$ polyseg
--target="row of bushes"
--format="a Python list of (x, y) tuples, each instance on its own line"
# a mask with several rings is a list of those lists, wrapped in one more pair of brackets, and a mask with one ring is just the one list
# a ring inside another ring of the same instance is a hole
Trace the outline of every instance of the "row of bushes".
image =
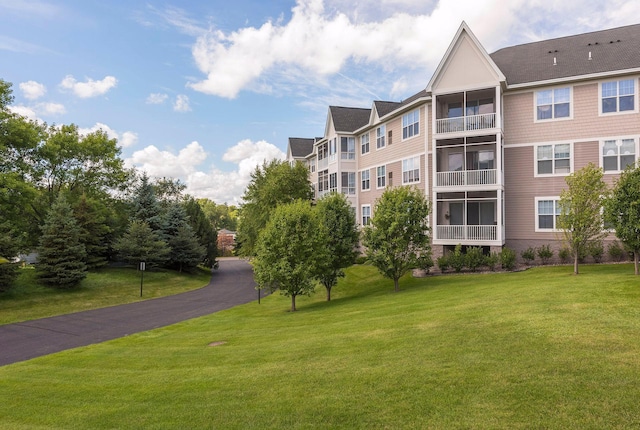
[(516, 266), (516, 252), (509, 248), (504, 247), (500, 253), (492, 252), (488, 255), (485, 255), (481, 247), (468, 247), (464, 253), (461, 244), (457, 244), (454, 251), (445, 254), (437, 258), (436, 263), (441, 272), (445, 272), (451, 269), (457, 272), (461, 272), (465, 267), (473, 272), (482, 267), (486, 267), (492, 271), (499, 267), (506, 270), (513, 270)]
[[(522, 261), (527, 265), (533, 264), (537, 256), (542, 264), (545, 265), (554, 257), (554, 252), (549, 245), (544, 245), (538, 248), (529, 247), (521, 252)], [(583, 263), (590, 255), (595, 263), (600, 263), (605, 255), (605, 250), (602, 241), (593, 241), (588, 246), (578, 257), (579, 262)], [(618, 241), (614, 241), (608, 245), (607, 250), (609, 257), (612, 261), (621, 261), (626, 258), (628, 253)], [(573, 260), (573, 251), (567, 247), (563, 247), (558, 252), (558, 257), (561, 263), (567, 263)]]

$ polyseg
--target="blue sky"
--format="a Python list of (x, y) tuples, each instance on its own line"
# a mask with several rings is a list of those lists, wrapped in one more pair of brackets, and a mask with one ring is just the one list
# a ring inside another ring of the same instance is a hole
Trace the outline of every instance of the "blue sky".
[(12, 109), (31, 118), (57, 124), (75, 123), (85, 132), (101, 127), (118, 140), (128, 165), (146, 170), (151, 175), (179, 178), (193, 196), (210, 198), (217, 202), (238, 203), (252, 170), (265, 159), (284, 156), (288, 137), (311, 137), (323, 135), (328, 105), (370, 107), (373, 100), (402, 100), (424, 88), (463, 19), (489, 52), (516, 44), (636, 23), (640, 17), (640, 3), (636, 0), (587, 1), (565, 0), (364, 0), (238, 0), (186, 1), (0, 0), (0, 78), (12, 83), (15, 99)]

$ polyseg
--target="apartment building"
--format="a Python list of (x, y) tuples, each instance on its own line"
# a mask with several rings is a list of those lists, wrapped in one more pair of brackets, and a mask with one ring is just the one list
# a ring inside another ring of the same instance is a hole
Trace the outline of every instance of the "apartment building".
[(431, 225), (434, 256), (457, 244), (485, 247), (489, 250), (498, 250), (506, 245), (518, 252), (528, 247), (549, 244), (557, 250), (560, 246), (560, 233), (556, 225), (559, 212), (558, 201), (566, 176), (592, 162), (604, 170), (605, 180), (611, 185), (625, 167), (637, 160), (640, 149), (640, 119), (638, 89), (640, 85), (640, 24), (503, 48), (489, 55), (464, 21), (425, 89), (402, 102), (374, 101), (369, 109), (329, 106), (324, 137), (307, 140), (306, 150), (298, 151), (297, 159), (307, 162), (318, 199), (327, 192), (340, 191), (349, 197), (361, 225), (366, 225), (373, 214), (376, 200), (387, 186), (412, 185), (424, 191), (432, 203)]

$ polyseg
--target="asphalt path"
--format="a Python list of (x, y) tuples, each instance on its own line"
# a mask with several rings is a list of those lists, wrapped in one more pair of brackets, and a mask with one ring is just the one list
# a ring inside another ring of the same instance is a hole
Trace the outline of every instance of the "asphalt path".
[(219, 269), (212, 274), (211, 282), (201, 289), (166, 297), (127, 304), (0, 326), (0, 366), (22, 361), (65, 350), (97, 343), (173, 324), (193, 318), (206, 315), (256, 300), (258, 297), (251, 267), (246, 261), (237, 259), (223, 259), (220, 263)]

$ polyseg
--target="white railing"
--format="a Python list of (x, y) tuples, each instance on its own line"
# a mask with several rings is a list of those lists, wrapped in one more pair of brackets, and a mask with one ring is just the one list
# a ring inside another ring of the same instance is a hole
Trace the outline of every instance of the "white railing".
[(483, 114), (451, 118), (436, 119), (436, 133), (449, 133), (473, 130), (488, 129), (495, 128), (496, 122), (496, 113), (491, 113), (487, 114)]
[(470, 242), (477, 241), (496, 241), (498, 230), (496, 225), (438, 225), (436, 228), (436, 239), (441, 240), (453, 240)]
[(436, 186), (456, 186), (479, 185), (495, 185), (497, 182), (497, 169), (484, 169), (482, 170), (450, 171), (440, 172), (436, 172)]
[(318, 161), (318, 165), (317, 169), (320, 170), (321, 170), (328, 167), (328, 158), (324, 157), (326, 158), (320, 159)]

